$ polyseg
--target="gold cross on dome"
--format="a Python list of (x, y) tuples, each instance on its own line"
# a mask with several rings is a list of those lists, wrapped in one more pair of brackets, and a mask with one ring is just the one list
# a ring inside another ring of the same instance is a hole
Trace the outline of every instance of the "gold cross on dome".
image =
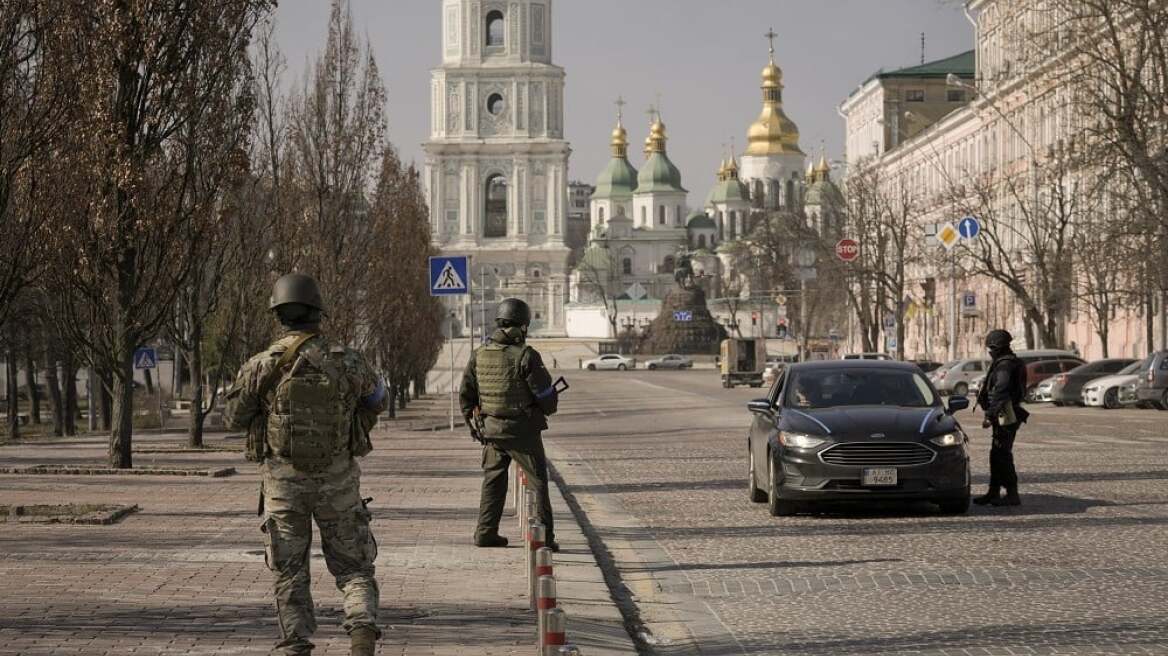
[(623, 96), (618, 96), (618, 97), (614, 104), (618, 107), (618, 124), (622, 121), (623, 117), (623, 107), (628, 104), (623, 98)]
[(773, 60), (774, 51), (774, 40), (778, 35), (774, 31), (772, 26), (764, 36), (768, 39), (769, 43), (769, 52)]
[(646, 113), (647, 113), (651, 123), (656, 121), (658, 114), (657, 109), (654, 105), (650, 105)]

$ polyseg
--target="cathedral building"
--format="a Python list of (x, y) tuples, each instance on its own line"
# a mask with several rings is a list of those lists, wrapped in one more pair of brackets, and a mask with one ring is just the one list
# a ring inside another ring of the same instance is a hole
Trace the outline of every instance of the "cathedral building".
[[(666, 127), (659, 113), (654, 116), (645, 142), (644, 161), (639, 171), (628, 159), (629, 138), (620, 113), (610, 141), (612, 158), (597, 178), (590, 208), (590, 242), (571, 278), (570, 336), (611, 337), (616, 325), (630, 326), (637, 322), (612, 319), (612, 312), (634, 311), (651, 317), (674, 282), (674, 267), (683, 255), (689, 258), (712, 299), (718, 299), (732, 279), (743, 277), (734, 255), (750, 248), (751, 235), (761, 222), (778, 213), (804, 221), (806, 228), (820, 231), (839, 222), (843, 198), (831, 179), (830, 168), (824, 155), (816, 166), (807, 167), (807, 155), (800, 149), (798, 127), (783, 111), (782, 70), (775, 64), (772, 44), (769, 61), (762, 73), (763, 106), (758, 120), (748, 129), (748, 146), (740, 162), (733, 152), (719, 165), (714, 186), (701, 209), (691, 212), (687, 205), (688, 192), (682, 185), (682, 174), (668, 157)], [(773, 336), (780, 310), (771, 299), (756, 299), (765, 334)], [(751, 293), (749, 283), (732, 287), (736, 292)], [(601, 313), (610, 315), (606, 323), (596, 319)]]
[(552, 0), (442, 0), (442, 65), (431, 72), (431, 133), (425, 149), (424, 185), (431, 210), (432, 241), (443, 254), (470, 254), (473, 279), (489, 279), (488, 289), (475, 290), (473, 298), (456, 301), (464, 326), (493, 311), (494, 302), (504, 297), (521, 297), (533, 307), (533, 333), (562, 334), (570, 248), (568, 242), (568, 166), (571, 149), (563, 137), (563, 96), (565, 71), (553, 63)]

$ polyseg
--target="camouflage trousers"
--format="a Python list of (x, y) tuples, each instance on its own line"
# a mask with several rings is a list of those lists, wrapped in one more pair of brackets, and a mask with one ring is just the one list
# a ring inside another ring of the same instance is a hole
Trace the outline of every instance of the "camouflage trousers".
[(274, 593), (282, 638), (275, 648), (293, 656), (312, 653), (313, 645), (309, 639), (316, 629), (310, 571), (313, 518), (319, 529), (325, 562), (343, 596), (345, 631), (349, 632), (358, 627), (377, 627), (379, 591), (375, 576), (376, 541), (370, 529), (370, 514), (360, 495), (359, 484), (360, 470), (355, 460), (347, 459), (320, 473), (309, 474), (297, 470), (285, 459), (269, 457), (261, 466), (265, 519), (261, 528), (265, 537), (267, 566), (275, 575)]

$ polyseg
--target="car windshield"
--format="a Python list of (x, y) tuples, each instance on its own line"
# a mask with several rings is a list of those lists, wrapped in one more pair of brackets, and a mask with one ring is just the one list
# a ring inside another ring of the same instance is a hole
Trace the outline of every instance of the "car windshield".
[(796, 408), (824, 408), (838, 406), (880, 405), (906, 407), (926, 407), (934, 405), (936, 397), (928, 383), (919, 372), (858, 367), (845, 369), (815, 369), (796, 372), (787, 387), (786, 405)]
[(1119, 371), (1116, 375), (1129, 375), (1137, 373), (1143, 368), (1146, 368), (1150, 363), (1146, 361), (1138, 361), (1128, 365)]

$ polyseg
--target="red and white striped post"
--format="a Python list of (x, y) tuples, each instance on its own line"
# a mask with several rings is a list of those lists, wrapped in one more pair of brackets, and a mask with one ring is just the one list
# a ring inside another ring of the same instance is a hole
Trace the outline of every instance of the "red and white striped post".
[(559, 656), (561, 647), (565, 646), (566, 642), (565, 628), (566, 620), (564, 611), (558, 608), (553, 608), (545, 612), (543, 637), (542, 642), (543, 646), (541, 656)]
[(538, 577), (537, 608), (537, 639), (540, 652), (547, 646), (544, 644), (546, 612), (557, 607), (556, 592), (556, 582), (553, 576), (546, 575)]
[(526, 565), (528, 578), (530, 608), (537, 611), (537, 602), (536, 598), (537, 588), (537, 578), (535, 575), (535, 556), (537, 551), (544, 547), (545, 537), (545, 527), (536, 520), (533, 519), (530, 528), (529, 533)]

